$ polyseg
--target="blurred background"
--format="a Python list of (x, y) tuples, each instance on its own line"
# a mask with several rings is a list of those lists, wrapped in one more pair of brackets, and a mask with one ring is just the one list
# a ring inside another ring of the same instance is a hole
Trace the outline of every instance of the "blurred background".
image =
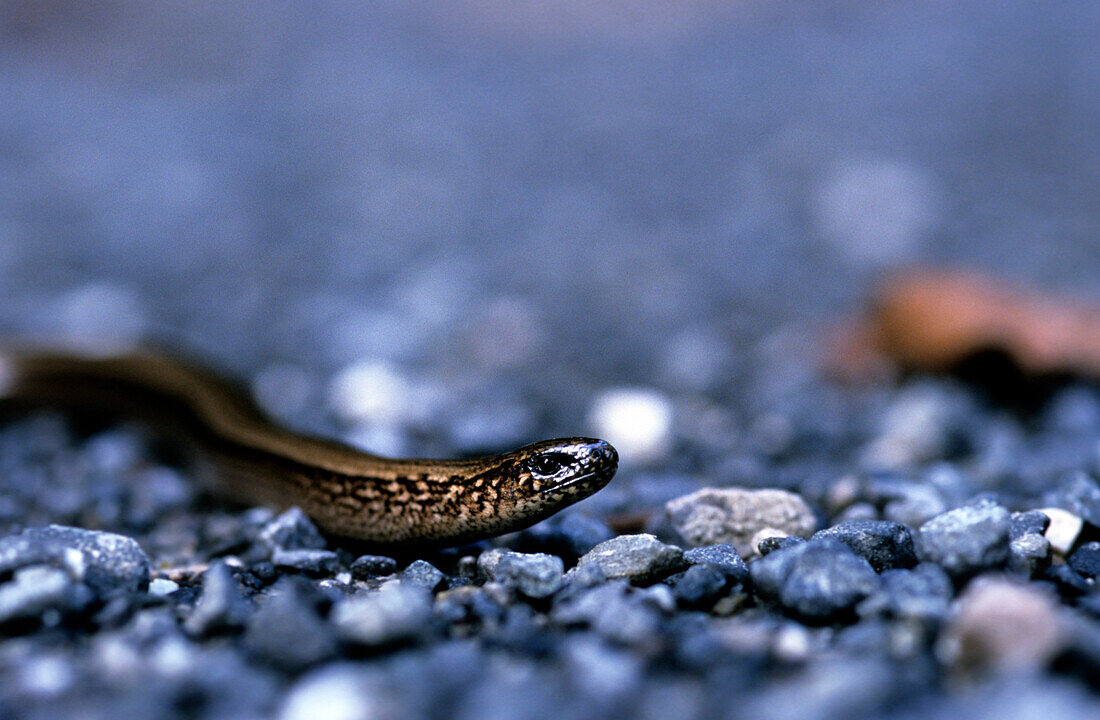
[[(293, 3), (244, 8), (217, 4), (13, 2), (0, 3), (0, 282), (6, 291), (0, 314), (4, 333), (155, 341), (181, 347), (247, 378), (269, 410), (304, 427), (325, 428), (334, 406), (359, 444), (385, 452), (479, 451), (544, 434), (606, 429), (597, 391), (643, 388), (610, 397), (612, 409), (637, 402), (660, 425), (677, 412), (719, 426), (676, 430), (723, 436), (783, 401), (828, 407), (828, 388), (814, 388), (814, 331), (863, 299), (883, 270), (916, 262), (964, 265), (1097, 296), (1099, 147), (1100, 11), (1087, 5), (980, 2), (823, 3), (694, 1)], [(638, 458), (669, 444), (644, 432)]]

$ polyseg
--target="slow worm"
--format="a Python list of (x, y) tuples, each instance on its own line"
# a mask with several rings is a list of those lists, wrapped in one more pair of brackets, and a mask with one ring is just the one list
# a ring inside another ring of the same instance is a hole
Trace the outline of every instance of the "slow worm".
[(340, 443), (296, 433), (275, 424), (240, 390), (208, 371), (158, 353), (143, 351), (97, 356), (68, 352), (1, 350), (0, 355), (0, 404), (9, 407), (54, 407), (132, 416), (195, 448), (202, 479), (212, 490), (241, 502), (302, 509), (326, 533), (381, 546), (455, 545), (522, 529), (603, 488), (613, 476), (618, 461), (616, 450), (605, 441), (581, 437), (538, 442), (501, 455), (459, 460), (391, 459), (368, 454)]

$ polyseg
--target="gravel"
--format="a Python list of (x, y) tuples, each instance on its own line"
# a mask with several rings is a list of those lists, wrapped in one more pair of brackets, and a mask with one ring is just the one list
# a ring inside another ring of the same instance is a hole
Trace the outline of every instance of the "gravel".
[(916, 543), (917, 555), (922, 562), (932, 562), (940, 565), (952, 575), (962, 577), (982, 571), (1001, 567), (1008, 559), (1008, 549), (1010, 514), (1004, 507), (988, 500), (979, 502), (943, 513), (930, 520), (920, 527)]
[(593, 565), (598, 566), (607, 579), (624, 578), (641, 585), (655, 582), (683, 568), (686, 564), (681, 548), (660, 542), (655, 536), (647, 534), (619, 536), (599, 544), (578, 560), (577, 570)]
[(666, 504), (666, 512), (674, 528), (691, 545), (704, 545), (723, 543), (734, 545), (742, 556), (751, 557), (757, 553), (751, 542), (762, 530), (774, 531), (773, 535), (809, 536), (817, 526), (817, 520), (812, 511), (802, 498), (792, 493), (781, 490), (752, 490), (737, 488), (707, 488), (673, 500)]
[(1084, 544), (1077, 548), (1066, 561), (1072, 569), (1086, 578), (1093, 579), (1100, 575), (1100, 542), (1094, 541)]
[(253, 656), (287, 671), (296, 672), (336, 656), (338, 645), (335, 629), (319, 613), (321, 598), (313, 586), (300, 578), (289, 577), (282, 579), (273, 587), (248, 620), (244, 643)]
[(888, 569), (913, 567), (917, 562), (911, 532), (906, 526), (896, 522), (871, 520), (850, 520), (817, 532), (811, 539), (830, 538), (838, 540), (869, 562), (878, 573)]
[(564, 564), (561, 558), (553, 555), (510, 552), (496, 550), (483, 554), (479, 559), (478, 566), (490, 580), (515, 589), (528, 598), (539, 599), (550, 597), (564, 585)]
[(211, 566), (202, 576), (202, 586), (200, 598), (183, 624), (187, 631), (195, 635), (207, 635), (222, 631), (238, 629), (242, 628), (250, 615), (249, 605), (243, 594), (243, 588), (230, 569), (223, 561)]
[(824, 537), (772, 552), (749, 566), (754, 589), (764, 598), (776, 603), (785, 611), (808, 622), (830, 622), (844, 619), (857, 603), (875, 590), (880, 582), (871, 564), (834, 539)]
[(110, 533), (84, 530), (79, 528), (52, 525), (44, 528), (29, 528), (19, 533), (0, 538), (0, 573), (6, 573), (28, 566), (46, 564), (63, 569), (75, 580), (84, 583), (102, 598), (121, 593), (131, 593), (144, 590), (148, 585), (150, 574), (150, 564), (147, 556), (132, 538)]
[(1032, 578), (1039, 576), (1051, 565), (1053, 555), (1051, 543), (1044, 536), (1034, 533), (1026, 533), (1012, 540), (1009, 545), (1009, 557), (1007, 567), (1010, 571)]
[(374, 555), (362, 555), (355, 559), (350, 566), (351, 573), (357, 578), (362, 579), (371, 577), (391, 575), (397, 571), (397, 562), (392, 558), (384, 556)]

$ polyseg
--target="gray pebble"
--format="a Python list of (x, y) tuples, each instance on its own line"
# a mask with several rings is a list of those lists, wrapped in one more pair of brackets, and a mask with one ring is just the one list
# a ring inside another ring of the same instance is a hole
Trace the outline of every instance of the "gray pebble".
[(332, 612), (332, 619), (341, 638), (352, 643), (367, 646), (385, 646), (418, 638), (425, 633), (432, 613), (432, 595), (426, 588), (400, 581), (386, 582), (379, 590), (359, 594), (337, 603)]
[(564, 563), (560, 557), (545, 554), (521, 553), (505, 551), (495, 561), (486, 565), (489, 577), (494, 581), (515, 589), (527, 598), (538, 599), (549, 597), (558, 591), (563, 585)]
[(704, 564), (713, 567), (727, 577), (737, 582), (742, 583), (748, 579), (749, 574), (748, 567), (735, 548), (729, 544), (717, 544), (688, 549), (684, 553), (684, 560), (692, 565)]
[(922, 525), (916, 539), (917, 557), (923, 562), (930, 562), (940, 565), (950, 574), (957, 577), (965, 577), (984, 570), (998, 568), (1009, 558), (1009, 512), (1003, 507), (986, 499), (972, 504), (943, 513)]
[(1092, 579), (1100, 576), (1100, 542), (1092, 541), (1079, 546), (1067, 560), (1068, 565), (1075, 571), (1084, 577)]
[(912, 536), (908, 527), (896, 522), (881, 520), (850, 520), (817, 532), (813, 535), (813, 539), (830, 537), (841, 541), (857, 554), (870, 562), (873, 568), (878, 572), (888, 569), (911, 567), (917, 563)]
[(887, 570), (880, 575), (880, 586), (858, 606), (857, 611), (863, 617), (882, 617), (918, 620), (932, 622), (942, 620), (946, 615), (954, 590), (952, 580), (941, 567), (931, 564), (921, 564), (911, 569)]
[(261, 538), (273, 549), (291, 550), (314, 549), (322, 549), (326, 547), (326, 542), (312, 521), (297, 507), (292, 507), (264, 525), (260, 534)]
[(757, 543), (757, 551), (761, 556), (765, 556), (779, 550), (795, 547), (807, 541), (803, 538), (794, 536), (773, 536), (764, 538)]
[(1009, 544), (1009, 551), (1008, 568), (1011, 572), (1020, 574), (1029, 578), (1034, 578), (1040, 575), (1051, 565), (1053, 552), (1050, 541), (1040, 533), (1026, 533), (1011, 540)]
[(806, 537), (817, 528), (817, 520), (812, 511), (801, 497), (788, 491), (775, 489), (705, 488), (690, 494), (673, 499), (666, 504), (666, 513), (675, 530), (692, 545), (727, 543), (734, 545), (742, 556), (751, 557), (757, 553), (751, 542), (760, 531), (769, 528), (781, 531), (786, 535)]
[(258, 657), (286, 670), (297, 671), (333, 656), (338, 646), (334, 631), (318, 614), (316, 592), (304, 579), (289, 577), (279, 581), (248, 621), (245, 642), (250, 651)]
[(802, 543), (793, 547), (776, 551), (751, 563), (749, 567), (754, 587), (761, 596), (777, 603), (784, 609), (796, 616), (809, 622), (825, 622), (839, 619), (879, 586), (878, 577), (868, 561), (857, 555), (841, 542), (830, 538), (823, 538)]
[(272, 553), (271, 561), (276, 567), (293, 569), (312, 575), (330, 575), (338, 571), (340, 565), (338, 557), (334, 551), (318, 549), (300, 549), (286, 550), (276, 547)]
[(188, 632), (194, 635), (207, 635), (219, 632), (243, 627), (249, 615), (250, 607), (242, 592), (241, 584), (223, 561), (212, 565), (202, 576), (202, 594), (184, 625)]
[(1041, 535), (1045, 533), (1051, 522), (1050, 517), (1041, 511), (1034, 510), (1025, 512), (1014, 512), (1010, 517), (1010, 539), (1014, 540), (1026, 534), (1033, 533)]
[(663, 543), (654, 536), (645, 534), (619, 536), (599, 544), (578, 560), (577, 570), (592, 564), (598, 565), (608, 579), (625, 578), (637, 584), (647, 584), (655, 582), (684, 568), (687, 564), (683, 557), (683, 552), (680, 548)]
[(401, 572), (400, 577), (402, 583), (419, 587), (432, 591), (436, 590), (445, 581), (446, 575), (430, 563), (424, 560), (416, 560), (411, 563)]
[(57, 525), (27, 529), (17, 534), (0, 538), (0, 574), (31, 565), (47, 564), (65, 569), (73, 579), (83, 582), (103, 599), (118, 593), (131, 593), (145, 590), (150, 579), (149, 560), (136, 541), (126, 536)]
[(676, 579), (672, 589), (674, 597), (681, 606), (704, 609), (712, 605), (730, 586), (730, 579), (713, 565), (705, 564), (697, 564), (690, 567)]
[(364, 555), (359, 557), (351, 564), (350, 568), (352, 575), (358, 579), (365, 579), (369, 577), (384, 576), (390, 575), (396, 572), (397, 568), (396, 560), (390, 557), (374, 555)]

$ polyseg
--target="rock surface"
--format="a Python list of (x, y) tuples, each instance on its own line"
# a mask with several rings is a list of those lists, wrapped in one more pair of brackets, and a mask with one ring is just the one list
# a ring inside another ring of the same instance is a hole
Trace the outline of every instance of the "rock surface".
[(764, 528), (775, 529), (786, 535), (808, 537), (818, 525), (811, 508), (798, 495), (782, 490), (753, 490), (738, 488), (707, 488), (667, 502), (666, 511), (670, 521), (678, 533), (692, 545), (732, 544), (744, 558), (758, 554), (751, 541)]

